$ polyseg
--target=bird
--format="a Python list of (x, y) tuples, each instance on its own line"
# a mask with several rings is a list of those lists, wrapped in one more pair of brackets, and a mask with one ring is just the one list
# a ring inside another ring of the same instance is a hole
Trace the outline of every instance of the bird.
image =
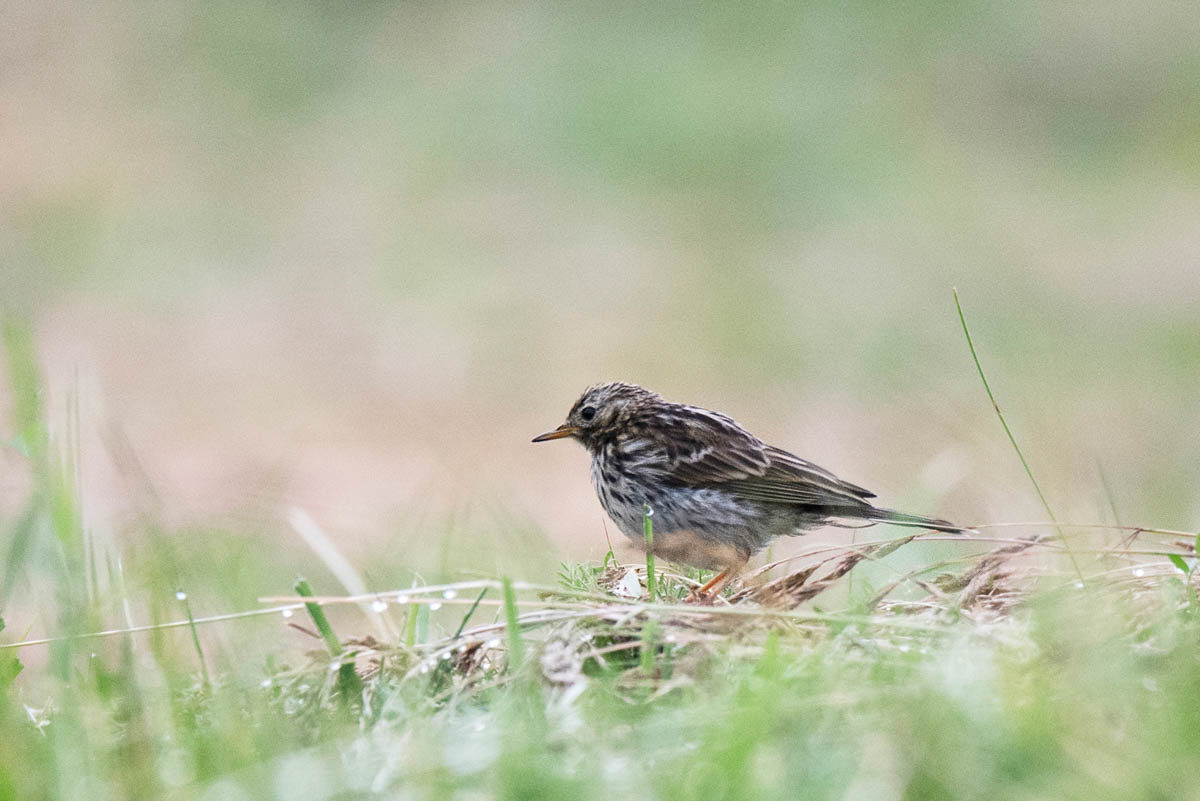
[(767, 444), (725, 414), (692, 405), (669, 402), (655, 392), (631, 383), (611, 382), (590, 385), (574, 403), (563, 424), (532, 439), (535, 443), (572, 437), (584, 446), (591, 456), (591, 478), (602, 507), (624, 535), (644, 549), (643, 518), (647, 507), (653, 517), (653, 553), (671, 561), (718, 572), (692, 595), (692, 600), (709, 603), (744, 569), (750, 558), (777, 537), (801, 534), (824, 525), (872, 524), (881, 522), (957, 534), (969, 531), (948, 521), (874, 506), (875, 494), (781, 448)]

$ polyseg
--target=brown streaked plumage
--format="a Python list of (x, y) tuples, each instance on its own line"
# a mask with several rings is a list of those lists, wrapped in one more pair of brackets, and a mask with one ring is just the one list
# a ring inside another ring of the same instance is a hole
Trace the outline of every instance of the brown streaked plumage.
[(563, 426), (534, 438), (534, 442), (570, 437), (582, 443), (591, 454), (593, 483), (604, 509), (626, 536), (642, 545), (643, 503), (654, 511), (655, 552), (670, 560), (721, 571), (699, 594), (712, 598), (757, 552), (777, 536), (802, 534), (807, 530), (840, 521), (885, 522), (957, 533), (964, 530), (944, 520), (923, 517), (874, 506), (870, 501), (874, 494), (784, 450), (765, 444), (724, 414), (689, 405), (670, 403), (655, 393), (633, 384), (616, 382), (589, 386), (571, 409)]

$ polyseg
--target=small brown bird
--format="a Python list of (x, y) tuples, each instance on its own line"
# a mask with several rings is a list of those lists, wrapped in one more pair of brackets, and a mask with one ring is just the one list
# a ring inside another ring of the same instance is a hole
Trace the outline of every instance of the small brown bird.
[(603, 508), (625, 535), (643, 548), (643, 503), (653, 511), (654, 553), (672, 561), (721, 571), (696, 593), (702, 599), (713, 599), (730, 579), (739, 573), (751, 556), (777, 536), (802, 534), (811, 529), (838, 521), (883, 522), (955, 533), (966, 531), (946, 521), (875, 507), (868, 501), (874, 494), (782, 449), (767, 445), (724, 414), (693, 406), (668, 402), (657, 394), (636, 385), (617, 382), (590, 386), (573, 405), (564, 424), (533, 439), (533, 443), (572, 436), (591, 453), (591, 476)]

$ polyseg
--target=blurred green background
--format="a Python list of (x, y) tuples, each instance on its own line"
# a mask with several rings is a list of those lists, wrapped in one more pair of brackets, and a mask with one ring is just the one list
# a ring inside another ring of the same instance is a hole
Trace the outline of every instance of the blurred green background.
[[(604, 553), (603, 523), (580, 448), (527, 442), (559, 421), (584, 385), (616, 377), (731, 414), (757, 433), (877, 490), (886, 502), (972, 524), (1044, 518), (985, 401), (954, 312), (950, 287), (957, 286), (997, 394), (1061, 519), (1200, 527), (1200, 49), (1200, 18), (1189, 3), (620, 4), (16, 3), (6, 7), (0, 82), (2, 301), (6, 313), (31, 319), (47, 385), (48, 418), (64, 431), (77, 405), (83, 522), (101, 544), (138, 542), (149, 516), (195, 553), (254, 552), (260, 539), (312, 561), (283, 521), (287, 505), (302, 506), (355, 558), (373, 555), (379, 582), (404, 564), (490, 569), (513, 552), (530, 572)], [(21, 456), (6, 449), (0, 491), (5, 514), (17, 514), (27, 485)]]
[[(4, 643), (63, 635), (53, 646), (0, 651), (0, 800), (51, 798), (706, 798), (1194, 798), (1198, 725), (1196, 551), (1180, 538), (1144, 538), (1114, 557), (1087, 548), (1119, 541), (1115, 532), (1079, 532), (1070, 566), (1049, 547), (996, 569), (997, 613), (955, 607), (897, 622), (855, 606), (915, 566), (961, 570), (988, 541), (921, 542), (857, 569), (810, 608), (847, 612), (818, 625), (736, 628), (699, 646), (659, 645), (649, 624), (610, 635), (623, 650), (569, 688), (538, 680), (546, 629), (531, 631), (528, 663), (508, 672), (498, 645), (484, 686), (449, 696), (417, 666), (424, 650), (467, 622), (454, 603), (329, 608), (336, 634), (407, 643), (368, 684), (369, 704), (333, 689), (330, 656), (278, 614), (79, 641), (78, 634), (259, 608), (259, 597), (289, 593), (301, 572), (321, 595), (345, 591), (330, 565), (289, 523), (301, 508), (373, 590), (496, 574), (552, 583), (558, 562), (600, 558), (608, 546), (582, 448), (528, 441), (559, 422), (586, 384), (618, 378), (729, 413), (757, 434), (877, 491), (885, 504), (970, 525), (1045, 519), (976, 376), (950, 294), (957, 287), (995, 393), (1059, 519), (1196, 530), (1200, 525), (1200, 22), (1194, 3), (810, 3), (806, 4), (18, 2), (0, 12), (0, 408), (0, 627)], [(774, 546), (774, 557), (851, 535), (834, 529)], [(1044, 580), (1007, 598), (1006, 581)], [(486, 605), (470, 625), (498, 619)]]

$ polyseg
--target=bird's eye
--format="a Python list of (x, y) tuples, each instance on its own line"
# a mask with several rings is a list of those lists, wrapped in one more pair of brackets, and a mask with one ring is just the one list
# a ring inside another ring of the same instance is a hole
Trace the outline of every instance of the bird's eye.
[(591, 406), (584, 406), (580, 412), (581, 419), (585, 421), (590, 421), (596, 416), (596, 409)]

